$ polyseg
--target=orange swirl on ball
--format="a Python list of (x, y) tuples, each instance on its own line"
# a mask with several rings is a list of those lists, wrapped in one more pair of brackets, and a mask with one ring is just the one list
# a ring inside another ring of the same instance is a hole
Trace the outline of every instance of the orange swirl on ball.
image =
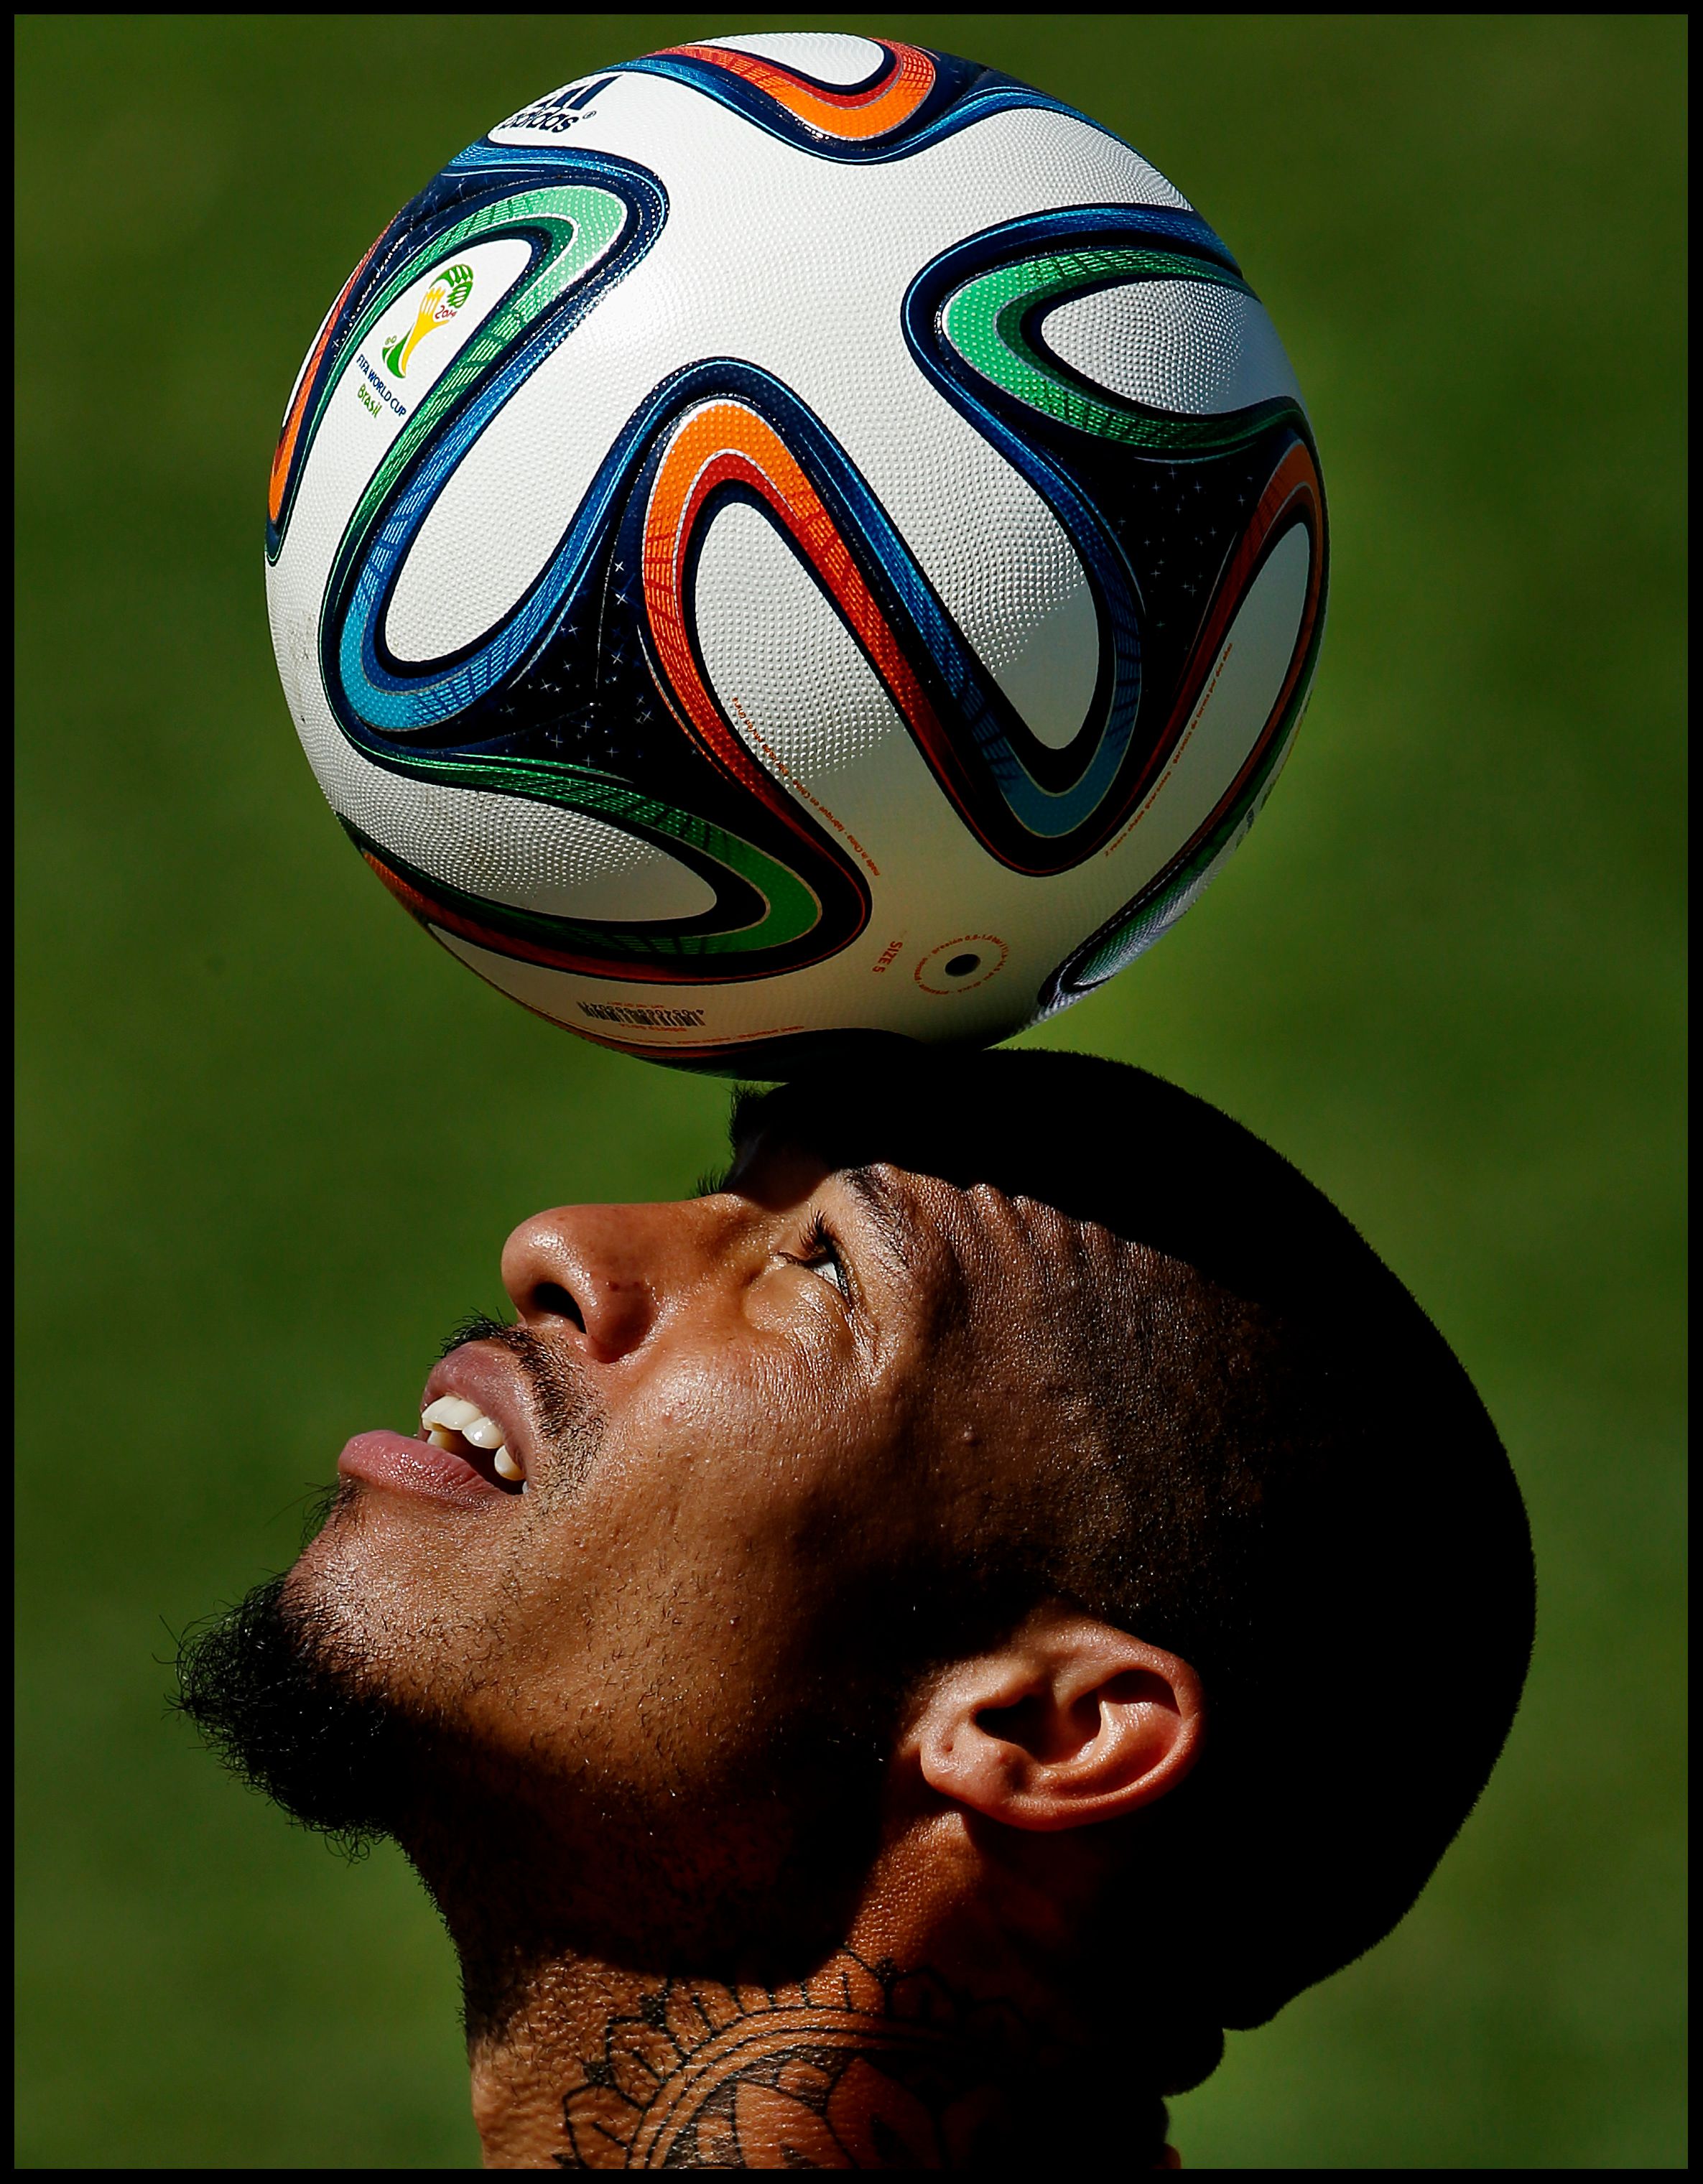
[(348, 298), (377, 248), (382, 236), (369, 246), (339, 292), (301, 375), (297, 391), (281, 431), (273, 460), (269, 483), (269, 516), (275, 524), (282, 510), (303, 416), (315, 383), (321, 361)]
[(929, 94), (935, 78), (935, 63), (924, 50), (897, 42), (885, 47), (891, 64), (872, 86), (851, 92), (834, 92), (772, 60), (730, 48), (691, 43), (662, 50), (663, 53), (716, 66), (735, 75), (773, 99), (801, 122), (822, 134), (846, 141), (867, 140), (891, 132), (909, 120)]
[(659, 465), (645, 512), (642, 580), (650, 627), (672, 690), (700, 739), (723, 766), (772, 810), (777, 809), (774, 785), (729, 726), (701, 669), (690, 629), (685, 573), (690, 550), (704, 504), (720, 488), (736, 483), (756, 493), (774, 514), (823, 583), (905, 720), (932, 745), (943, 740), (939, 721), (900, 644), (822, 499), (779, 434), (745, 404), (726, 398), (707, 402), (682, 421)]

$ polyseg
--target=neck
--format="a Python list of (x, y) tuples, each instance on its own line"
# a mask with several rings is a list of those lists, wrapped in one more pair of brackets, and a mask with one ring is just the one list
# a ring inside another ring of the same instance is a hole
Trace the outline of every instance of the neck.
[(951, 1846), (936, 1841), (921, 1867), (884, 1860), (843, 1943), (774, 1970), (644, 1970), (572, 1944), (520, 1953), (511, 1943), (532, 1923), (444, 1905), (462, 1959), (474, 2115), (487, 2167), (955, 2168), (1087, 2159), (1103, 2131), (1121, 2167), (1160, 2164), (1165, 2112), (1118, 2027), (1093, 2027), (1062, 2003), (1058, 1982), (1003, 1925), (940, 1914), (937, 1887)]
[(535, 1978), (500, 2034), (480, 2035), (472, 2043), (473, 2107), (488, 2167), (902, 2168), (978, 2166), (1009, 2156), (1014, 2134), (1027, 2136), (1024, 2087), (1032, 2084), (1036, 2059), (1023, 2020), (1009, 2007), (974, 2000), (940, 1974), (841, 1948), (804, 1979), (771, 1986), (673, 1975), (645, 1977), (583, 1958), (555, 1964)]
[(1000, 2069), (1022, 2044), (1019, 2025), (972, 2021), (974, 2008), (935, 1972), (899, 1972), (893, 1964), (841, 1949), (807, 1978), (778, 1986), (623, 1974), (608, 1965), (562, 1965), (538, 1983), (500, 2039), (474, 2043), (474, 2114), (489, 2169), (947, 2169), (987, 2161), (990, 2131), (1003, 2146), (1016, 2120)]
[(1166, 2114), (1147, 2075), (1121, 2043), (1070, 2037), (1012, 1995), (1025, 1983), (881, 1952), (878, 1938), (858, 1934), (798, 1980), (637, 1972), (600, 1958), (566, 1952), (531, 1970), (469, 2039), (473, 2111), (487, 2167), (944, 2168), (1052, 2164), (1103, 2156), (1124, 2168), (1177, 2165), (1164, 2142)]

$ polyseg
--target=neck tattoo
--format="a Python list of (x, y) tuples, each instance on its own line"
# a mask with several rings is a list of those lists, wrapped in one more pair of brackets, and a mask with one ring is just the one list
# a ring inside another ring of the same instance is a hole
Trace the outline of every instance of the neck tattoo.
[(843, 1949), (809, 1981), (772, 1987), (666, 1978), (606, 2027), (601, 2053), (584, 2060), (561, 2105), (569, 2150), (553, 2157), (560, 2167), (944, 2168), (989, 2165), (1010, 2159), (1016, 2082), (1010, 2069), (1029, 2051), (1022, 2020), (1009, 2005), (969, 2001), (931, 1970), (902, 1974), (888, 1958), (871, 1964)]

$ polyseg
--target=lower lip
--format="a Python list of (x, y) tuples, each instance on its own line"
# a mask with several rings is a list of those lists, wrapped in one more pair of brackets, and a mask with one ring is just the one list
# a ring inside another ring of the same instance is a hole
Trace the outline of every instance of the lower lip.
[(511, 1499), (460, 1457), (433, 1444), (381, 1429), (358, 1435), (348, 1441), (338, 1459), (339, 1474), (378, 1488), (469, 1505)]

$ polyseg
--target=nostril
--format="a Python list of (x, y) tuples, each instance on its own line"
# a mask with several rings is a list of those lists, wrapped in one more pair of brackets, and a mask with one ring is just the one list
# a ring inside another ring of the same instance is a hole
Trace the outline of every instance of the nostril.
[(533, 1310), (539, 1314), (563, 1318), (582, 1331), (584, 1328), (583, 1316), (572, 1294), (560, 1284), (547, 1281), (535, 1284), (532, 1292), (531, 1301)]

